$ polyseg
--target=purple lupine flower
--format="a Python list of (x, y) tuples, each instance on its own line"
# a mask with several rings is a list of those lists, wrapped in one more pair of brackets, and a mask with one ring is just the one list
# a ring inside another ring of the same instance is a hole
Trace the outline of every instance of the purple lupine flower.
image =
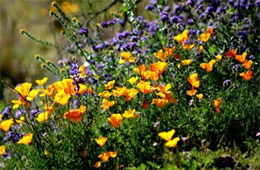
[(145, 10), (152, 11), (156, 8), (155, 7), (154, 5), (146, 5), (145, 8)]
[(78, 34), (82, 35), (86, 35), (87, 36), (88, 35), (88, 31), (87, 28), (83, 27), (78, 31)]
[(205, 13), (210, 14), (215, 11), (215, 8), (212, 6), (208, 6), (205, 11)]
[(249, 58), (249, 59), (254, 60), (255, 59), (254, 55), (250, 55)]
[(189, 40), (185, 40), (184, 43), (185, 44), (191, 44), (193, 43)]
[(256, 7), (259, 8), (260, 8), (260, 0), (256, 0), (255, 3)]
[(15, 132), (12, 136), (12, 137), (13, 142), (17, 142), (23, 137), (21, 136), (25, 136), (24, 135), (16, 133), (15, 135)]
[(234, 5), (234, 0), (228, 0), (228, 4), (232, 6)]
[[(74, 76), (73, 77), (73, 81), (72, 83), (74, 86), (74, 90), (77, 92), (78, 92), (80, 87), (79, 88), (79, 83), (83, 81), (82, 80), (79, 76), (80, 71), (79, 70), (79, 66), (77, 62), (78, 61), (74, 61), (71, 65), (70, 68), (70, 72), (69, 70), (70, 75)], [(75, 94), (79, 97), (79, 94), (77, 93)], [(76, 99), (79, 100), (79, 99), (80, 98)]]
[(151, 21), (153, 22), (148, 23), (146, 27), (148, 28), (146, 28), (147, 32), (148, 32), (153, 35), (155, 34), (155, 33), (159, 28), (157, 25), (157, 24), (156, 20)]
[(157, 0), (150, 0), (150, 4), (155, 5), (157, 4)]
[(232, 66), (232, 69), (236, 69), (241, 67), (241, 65), (240, 64), (236, 64)]
[(179, 23), (183, 21), (183, 18), (180, 16), (174, 16), (169, 20), (173, 23)]
[(177, 5), (174, 6), (174, 12), (177, 16), (178, 15), (182, 12), (182, 6), (177, 4)]
[(203, 0), (198, 0), (197, 3), (197, 5), (199, 5), (203, 3), (205, 1)]
[(205, 5), (201, 4), (202, 5), (198, 5), (198, 6), (195, 11), (197, 11), (195, 12), (199, 14), (204, 11), (204, 9)]
[(32, 109), (31, 111), (31, 115), (33, 115), (33, 116), (39, 113), (40, 111), (36, 109)]
[(2, 139), (5, 141), (6, 141), (10, 138), (11, 138), (14, 132), (10, 131), (9, 130), (6, 134), (6, 136)]
[(188, 6), (189, 5), (193, 7), (195, 4), (195, 0), (187, 0), (186, 5)]
[(187, 22), (188, 26), (189, 25), (195, 24), (194, 23), (193, 19), (188, 19)]
[(16, 119), (20, 118), (21, 115), (26, 113), (26, 111), (22, 109), (21, 110), (17, 110), (16, 113), (15, 117)]
[(10, 153), (9, 152), (5, 152), (3, 155), (6, 161), (6, 159), (11, 159)]
[(188, 31), (189, 35), (194, 36), (194, 35), (198, 35), (199, 31), (198, 31), (194, 29), (189, 29)]
[(224, 87), (226, 84), (226, 86), (231, 83), (231, 80), (228, 79), (224, 81), (223, 83)]
[(71, 64), (71, 61), (67, 58), (65, 58), (61, 60), (58, 60), (57, 64), (59, 64), (57, 65), (61, 67), (66, 64)]
[(108, 26), (107, 22), (101, 22), (101, 24), (100, 24), (103, 28), (107, 28)]
[(164, 21), (168, 20), (168, 14), (165, 12), (161, 12), (160, 14), (160, 18), (162, 22), (166, 22)]
[(111, 44), (114, 45), (117, 43), (117, 39), (115, 38), (111, 38), (110, 41)]
[(94, 47), (95, 49), (95, 51), (102, 50), (104, 48), (104, 44), (99, 44)]
[(138, 37), (136, 36), (131, 36), (130, 39), (131, 41), (136, 42), (138, 41)]
[(5, 118), (6, 118), (10, 115), (12, 108), (11, 106), (6, 106), (4, 110), (2, 112), (2, 117)]
[(98, 65), (97, 63), (97, 69), (103, 69), (104, 65), (103, 63), (99, 63)]
[(219, 6), (216, 10), (216, 14), (224, 14), (226, 11), (224, 8), (220, 7)]
[(131, 34), (127, 31), (125, 31), (121, 33), (117, 33), (116, 36), (118, 39), (122, 39), (125, 38)]
[(163, 10), (165, 12), (170, 12), (171, 9), (170, 6), (165, 6)]
[(203, 19), (207, 16), (206, 15), (205, 13), (201, 13), (198, 18), (199, 19)]
[(87, 80), (92, 84), (96, 84), (97, 82), (97, 80), (95, 78), (91, 77)]
[(248, 32), (243, 30), (239, 30), (241, 31), (237, 31), (239, 32), (237, 33), (240, 39), (243, 40), (247, 39), (248, 35)]

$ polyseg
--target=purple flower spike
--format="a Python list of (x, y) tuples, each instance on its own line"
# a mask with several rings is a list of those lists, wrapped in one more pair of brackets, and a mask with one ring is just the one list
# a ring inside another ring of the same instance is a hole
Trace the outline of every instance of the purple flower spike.
[(2, 113), (3, 118), (6, 117), (6, 118), (10, 115), (12, 108), (11, 106), (6, 106)]
[(188, 19), (187, 22), (187, 24), (191, 25), (195, 23), (194, 22), (192, 19)]
[(163, 22), (167, 20), (168, 20), (168, 14), (165, 12), (161, 12), (160, 15), (161, 21)]
[(78, 34), (83, 35), (88, 35), (88, 31), (87, 28), (83, 27), (78, 31)]
[(228, 79), (224, 81), (223, 83), (224, 87), (226, 84), (226, 86), (231, 83), (231, 80)]

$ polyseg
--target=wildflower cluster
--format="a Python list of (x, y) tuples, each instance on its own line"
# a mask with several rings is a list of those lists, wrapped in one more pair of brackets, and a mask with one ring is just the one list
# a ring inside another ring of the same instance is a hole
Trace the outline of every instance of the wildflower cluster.
[[(17, 94), (17, 98), (11, 101), (12, 105), (6, 107), (0, 116), (0, 127), (3, 138), (3, 144), (0, 148), (0, 155), (11, 154), (11, 159), (18, 159), (13, 156), (23, 154), (27, 160), (41, 159), (45, 161), (40, 165), (30, 165), (34, 168), (58, 167), (67, 168), (87, 168), (92, 167), (99, 168), (136, 166), (149, 161), (162, 165), (165, 152), (174, 154), (178, 152), (177, 148), (188, 150), (195, 145), (200, 147), (202, 139), (209, 142), (208, 149), (215, 149), (221, 146), (231, 146), (233, 140), (238, 146), (243, 147), (243, 141), (254, 135), (258, 132), (259, 118), (256, 104), (259, 99), (259, 95), (256, 84), (259, 79), (259, 47), (255, 45), (260, 41), (258, 34), (260, 29), (257, 25), (260, 19), (260, 13), (259, 2), (243, 1), (211, 1), (207, 3), (202, 0), (190, 0), (167, 6), (167, 2), (163, 0), (151, 0), (146, 9), (154, 14), (156, 19), (149, 21), (140, 16), (132, 16), (136, 4), (131, 1), (125, 0), (121, 8), (126, 18), (118, 14), (114, 19), (97, 24), (94, 34), (79, 22), (82, 18), (68, 19), (67, 15), (78, 11), (75, 5), (63, 4), (61, 9), (56, 2), (52, 3), (51, 15), (63, 25), (62, 35), (73, 44), (64, 50), (70, 59), (65, 58), (56, 64), (36, 54), (36, 59), (41, 62), (44, 69), (56, 75), (60, 80), (53, 82), (48, 82), (48, 77), (38, 80), (34, 83), (26, 82), (18, 85), (12, 90)], [(117, 26), (125, 28), (110, 37), (110, 41), (102, 38), (99, 30)], [(236, 128), (247, 129), (240, 135), (233, 134)], [(32, 39), (37, 40), (24, 29), (21, 33)], [(176, 131), (178, 137), (172, 138)], [(17, 144), (29, 145), (27, 148)], [(85, 63), (81, 63), (81, 58), (85, 59)], [(27, 149), (27, 153), (22, 152)], [(30, 157), (34, 153), (34, 158)]]

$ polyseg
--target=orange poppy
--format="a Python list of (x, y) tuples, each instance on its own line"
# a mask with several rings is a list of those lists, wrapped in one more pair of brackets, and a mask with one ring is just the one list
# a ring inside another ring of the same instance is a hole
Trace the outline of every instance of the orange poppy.
[(227, 58), (232, 58), (230, 57), (236, 56), (237, 50), (236, 49), (234, 50), (230, 49), (232, 50), (230, 50), (227, 52), (225, 54)]
[(243, 63), (245, 61), (247, 54), (245, 51), (242, 55), (236, 55), (235, 58), (237, 60), (241, 63)]
[(96, 143), (101, 147), (103, 147), (107, 141), (109, 139), (106, 137), (100, 136), (99, 138), (95, 139)]
[(217, 61), (213, 59), (208, 63), (202, 63), (201, 62), (200, 67), (204, 69), (208, 72), (211, 72), (213, 68), (213, 66), (216, 62)]
[(112, 114), (108, 119), (108, 121), (114, 126), (112, 127), (118, 128), (120, 125), (123, 118), (122, 118), (121, 114)]
[(193, 73), (188, 77), (188, 81), (193, 87), (198, 88), (200, 85), (200, 81), (198, 79), (198, 74), (197, 73)]
[(249, 81), (251, 78), (253, 74), (253, 71), (249, 70), (246, 72), (240, 73), (241, 78), (242, 77), (247, 81)]
[(77, 122), (81, 121), (82, 117), (82, 116), (86, 111), (86, 107), (82, 105), (81, 105), (79, 109), (71, 110), (67, 112), (63, 115), (64, 118), (68, 118), (73, 122)]
[(252, 63), (252, 60), (245, 60), (243, 63), (243, 67), (246, 69), (250, 69), (252, 65), (253, 61)]

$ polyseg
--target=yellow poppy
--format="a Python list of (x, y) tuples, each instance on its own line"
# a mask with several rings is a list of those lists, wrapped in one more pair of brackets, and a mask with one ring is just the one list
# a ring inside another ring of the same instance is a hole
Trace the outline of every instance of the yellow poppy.
[(105, 110), (107, 110), (116, 103), (114, 100), (110, 101), (106, 99), (103, 99), (103, 104), (100, 106)]
[(98, 154), (98, 159), (99, 157), (102, 161), (107, 162), (108, 161), (110, 157), (110, 153), (108, 152), (104, 152), (106, 153), (103, 153), (99, 155)]
[(112, 93), (108, 91), (104, 91), (101, 93), (99, 93), (99, 96), (101, 96), (105, 98), (109, 98), (112, 94)]
[(186, 93), (186, 94), (190, 96), (194, 96), (196, 93), (197, 91), (193, 86), (191, 90), (187, 90)]
[(96, 168), (100, 168), (101, 166), (101, 161), (97, 161), (93, 166)]
[(41, 123), (47, 122), (49, 115), (49, 113), (47, 112), (43, 112), (41, 113), (37, 116), (36, 120)]
[(109, 139), (106, 137), (100, 136), (99, 138), (95, 139), (96, 143), (101, 147), (103, 147), (107, 141)]
[(210, 33), (203, 33), (199, 35), (199, 40), (200, 40), (204, 42), (208, 42), (208, 41), (210, 37)]
[(216, 112), (219, 113), (220, 111), (220, 106), (222, 102), (222, 99), (220, 98), (216, 99), (213, 101), (213, 103), (215, 107)]
[(172, 140), (170, 140), (167, 142), (165, 144), (166, 147), (176, 147), (178, 142), (180, 139), (181, 138), (177, 137)]
[(6, 151), (6, 146), (5, 145), (1, 145), (0, 148), (0, 155), (3, 155)]
[(140, 81), (136, 86), (143, 94), (147, 94), (152, 92), (153, 90), (150, 84), (150, 82)]
[(44, 86), (46, 83), (48, 79), (49, 78), (45, 77), (44, 78), (40, 80), (36, 80), (35, 82), (39, 85)]
[(111, 80), (113, 81), (109, 81), (106, 85), (105, 83), (105, 89), (107, 90), (112, 89), (115, 83), (115, 80)]
[(161, 107), (160, 108), (164, 106), (168, 103), (168, 99), (153, 99), (152, 102), (153, 105), (154, 103), (157, 107)]
[(222, 59), (222, 55), (217, 55), (216, 57), (217, 61), (221, 61)]
[(173, 129), (167, 132), (161, 132), (157, 135), (159, 136), (166, 141), (170, 141), (172, 137), (175, 133), (175, 129)]
[(154, 54), (156, 57), (157, 58), (161, 60), (161, 61), (165, 61), (163, 60), (167, 59), (168, 56), (167, 53), (165, 53), (161, 48), (160, 50), (154, 53)]
[(199, 94), (197, 94), (196, 96), (200, 101), (203, 97), (203, 94), (201, 93)]
[(137, 89), (127, 89), (125, 90), (123, 95), (125, 96), (125, 100), (124, 98), (125, 101), (129, 101), (134, 97), (137, 95), (138, 91)]
[(112, 152), (111, 150), (109, 153), (109, 154), (111, 158), (115, 158), (118, 154), (118, 152), (116, 151)]
[(155, 71), (159, 73), (160, 74), (161, 74), (166, 70), (167, 64), (166, 62), (156, 62), (151, 64), (150, 65), (150, 69), (153, 71)]
[(182, 65), (187, 66), (191, 64), (192, 63), (192, 59), (187, 59), (185, 60), (181, 60)]
[(184, 44), (184, 40), (185, 41), (189, 39), (188, 30), (187, 28), (186, 30), (185, 30), (181, 33), (176, 36), (174, 36), (174, 40), (175, 40), (181, 44)]
[(3, 131), (8, 132), (11, 127), (14, 123), (13, 117), (12, 119), (11, 117), (10, 119), (2, 121), (0, 125), (0, 129), (5, 130)]
[(137, 75), (136, 77), (132, 77), (127, 81), (131, 84), (135, 84), (138, 79)]
[(120, 125), (123, 118), (122, 118), (121, 114), (112, 114), (108, 119), (108, 121), (114, 126), (112, 127), (118, 128)]
[(193, 73), (188, 77), (188, 81), (193, 87), (198, 88), (200, 85), (200, 81), (198, 79), (198, 74), (197, 73)]
[(23, 144), (27, 145), (31, 143), (32, 141), (33, 134), (31, 133), (29, 133), (25, 135), (17, 142), (19, 144)]
[(123, 117), (126, 118), (136, 118), (135, 112), (137, 111), (134, 109), (132, 110), (127, 110), (123, 113)]
[(195, 46), (194, 42), (193, 44), (185, 44), (184, 43), (183, 48), (187, 50), (191, 49)]

